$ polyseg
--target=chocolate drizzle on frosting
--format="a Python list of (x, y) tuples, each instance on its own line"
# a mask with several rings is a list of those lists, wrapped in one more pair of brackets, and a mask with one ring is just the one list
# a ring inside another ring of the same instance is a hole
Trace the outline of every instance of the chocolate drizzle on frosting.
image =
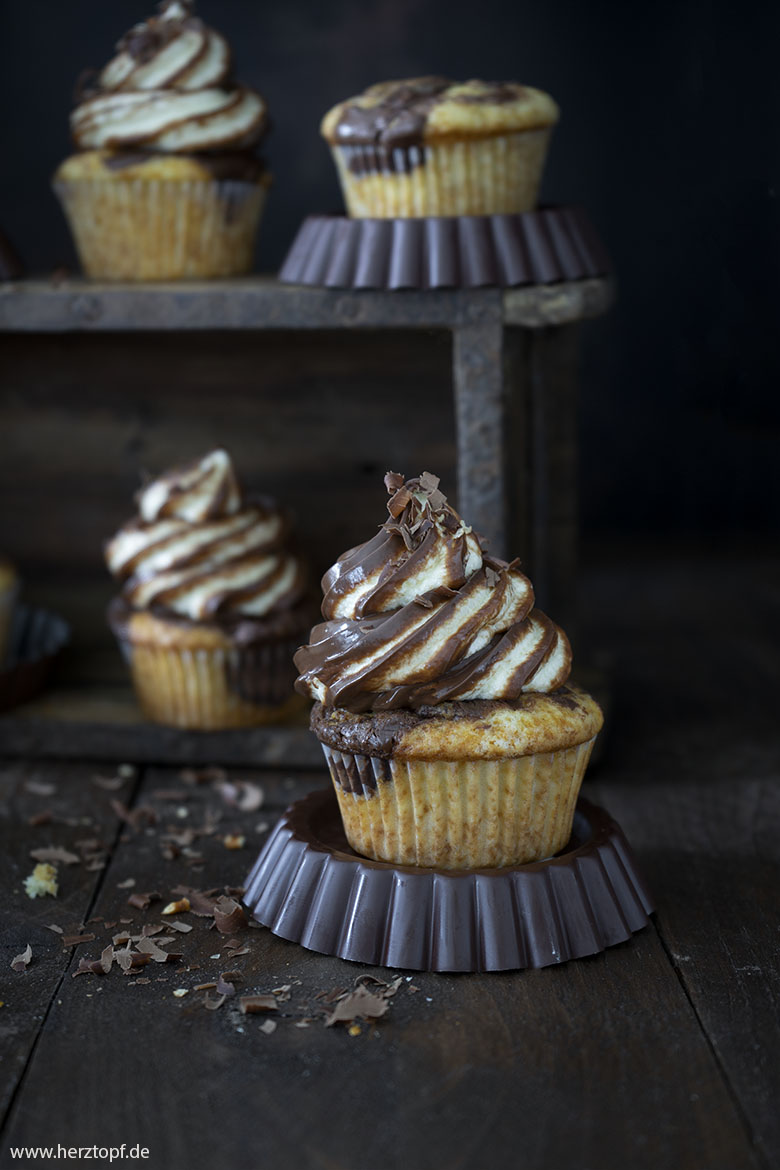
[(392, 472), (386, 478), (389, 518), (372, 540), (345, 553), (322, 579), (324, 622), (312, 629), (309, 645), (301, 648), (294, 659), (300, 674), (296, 687), (326, 705), (356, 711), (419, 708), (452, 700), (513, 699), (528, 691), (554, 691), (563, 684), (570, 673), (571, 653), (566, 637), (545, 614), (534, 608), (533, 588), (516, 561), (509, 563), (485, 555), (478, 538), (447, 503), (436, 477), (428, 473), (407, 481)]
[(190, 464), (163, 474), (146, 485), (138, 495), (139, 516), (122, 527), (105, 549), (109, 570), (123, 583), (122, 598), (131, 609), (150, 609), (185, 620), (204, 621), (222, 620), (236, 626), (245, 618), (257, 620), (291, 609), (304, 599), (306, 588), (305, 574), (300, 560), (284, 548), (289, 529), (286, 519), (270, 500), (244, 501), (227, 452), (218, 449)]
[(266, 106), (259, 94), (232, 81), (230, 51), (225, 39), (192, 14), (191, 0), (165, 0), (157, 15), (133, 27), (117, 44), (117, 54), (80, 94), (70, 120), (75, 145), (83, 149), (119, 149), (143, 145), (147, 150), (180, 153), (196, 151), (243, 150), (256, 144), (267, 130)]

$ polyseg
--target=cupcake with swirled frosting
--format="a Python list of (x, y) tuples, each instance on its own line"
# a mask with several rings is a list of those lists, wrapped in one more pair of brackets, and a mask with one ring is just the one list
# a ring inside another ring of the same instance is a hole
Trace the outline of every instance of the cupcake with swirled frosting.
[(118, 43), (115, 58), (85, 82), (69, 123), (77, 152), (63, 162), (54, 176), (54, 188), (62, 203), (86, 274), (100, 279), (151, 280), (232, 276), (251, 270), (254, 241), (270, 177), (256, 151), (268, 128), (266, 104), (258, 93), (233, 81), (230, 49), (224, 38), (192, 13), (192, 0), (164, 0), (156, 15), (133, 27)]
[(268, 498), (244, 499), (227, 452), (218, 449), (187, 465), (171, 470), (148, 483), (137, 495), (138, 515), (123, 526), (107, 544), (105, 554), (108, 567), (121, 584), (121, 593), (109, 606), (108, 620), (128, 659), (138, 699), (146, 715), (157, 722), (194, 729), (216, 729), (253, 726), (281, 718), (302, 704), (293, 690), (292, 654), (311, 618), (304, 564), (288, 547), (289, 525), (284, 513)]
[(463, 869), (517, 865), (551, 856), (568, 843), (579, 787), (603, 716), (592, 697), (568, 683), (572, 654), (565, 633), (534, 605), (533, 587), (518, 565), (487, 556), (476, 533), (452, 510), (431, 474), (408, 480), (390, 472), (386, 477), (389, 517), (372, 540), (346, 552), (323, 577), (323, 618), (295, 656), (298, 691), (316, 700), (310, 725), (323, 746), (349, 842), (356, 851), (374, 859), (410, 865)]

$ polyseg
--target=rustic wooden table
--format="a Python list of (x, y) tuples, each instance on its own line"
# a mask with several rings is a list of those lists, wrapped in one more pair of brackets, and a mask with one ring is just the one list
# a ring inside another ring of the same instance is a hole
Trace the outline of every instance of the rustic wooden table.
[[(322, 769), (281, 759), (262, 768), (229, 768), (228, 777), (261, 787), (265, 804), (243, 811), (230, 801), (257, 804), (255, 787), (224, 788), (219, 771), (195, 779), (176, 765), (133, 759), (131, 738), (104, 761), (50, 758), (44, 736), (15, 758), (19, 740), (0, 770), (0, 880), (3, 928), (0, 992), (0, 1100), (4, 1117), (0, 1166), (39, 1164), (13, 1155), (15, 1147), (145, 1147), (152, 1167), (311, 1170), (480, 1170), (487, 1167), (570, 1170), (742, 1170), (765, 1170), (780, 1163), (780, 965), (780, 780), (776, 720), (779, 563), (757, 554), (623, 553), (600, 557), (582, 581), (586, 634), (611, 663), (614, 698), (602, 757), (585, 790), (620, 821), (641, 862), (658, 904), (653, 924), (626, 943), (595, 957), (544, 970), (457, 976), (370, 969), (306, 951), (257, 927), (220, 934), (212, 916), (161, 914), (180, 886), (220, 892), (240, 886), (270, 825), (289, 800), (325, 782)], [(385, 1015), (373, 1022), (324, 1024), (335, 995), (368, 975), (388, 984), (402, 976)], [(172, 920), (192, 930), (152, 932), (151, 962), (124, 975), (115, 962), (107, 974), (77, 973), (123, 930), (137, 937)], [(59, 862), (59, 895), (29, 900), (22, 886), (39, 850), (56, 847), (74, 856)], [(275, 1009), (242, 1015), (239, 998), (270, 994)], [(237, 993), (222, 1000), (213, 986), (226, 972)], [(10, 963), (30, 946), (29, 964), (16, 972)], [(246, 837), (242, 849), (225, 848), (230, 833)]]

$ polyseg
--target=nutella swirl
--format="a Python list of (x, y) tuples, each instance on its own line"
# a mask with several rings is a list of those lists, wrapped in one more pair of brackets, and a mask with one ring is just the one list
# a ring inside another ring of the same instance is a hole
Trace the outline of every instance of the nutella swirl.
[(121, 528), (105, 549), (108, 568), (123, 583), (122, 597), (133, 609), (157, 609), (195, 621), (247, 617), (259, 618), (294, 606), (305, 594), (305, 581), (301, 562), (283, 548), (288, 529), (284, 518), (269, 500), (244, 502), (227, 452), (217, 449), (189, 465), (172, 470), (149, 483), (138, 495), (139, 515)]
[(342, 707), (355, 712), (436, 705), (450, 700), (515, 699), (525, 692), (552, 692), (564, 684), (571, 668), (571, 651), (565, 634), (534, 605), (533, 587), (517, 565), (486, 556), (476, 535), (466, 526), (438, 489), (438, 479), (428, 473), (404, 483), (403, 477), (390, 472), (384, 480), (391, 495), (388, 505), (390, 517), (373, 539), (345, 553), (323, 578), (323, 622), (312, 630), (309, 645), (300, 648), (294, 659), (300, 674), (295, 687), (327, 706)]
[(159, 14), (136, 26), (117, 43), (117, 54), (97, 76), (94, 86), (71, 114), (71, 130), (76, 145), (82, 149), (123, 149), (139, 146), (151, 151), (182, 152), (246, 149), (259, 142), (267, 126), (266, 105), (258, 93), (230, 81), (231, 57), (226, 40), (191, 14), (191, 0), (167, 0), (160, 7)]

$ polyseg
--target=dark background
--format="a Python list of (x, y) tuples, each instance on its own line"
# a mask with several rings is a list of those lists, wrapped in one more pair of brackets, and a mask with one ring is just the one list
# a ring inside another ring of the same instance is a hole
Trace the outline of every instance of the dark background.
[[(585, 532), (762, 533), (772, 526), (778, 511), (778, 325), (780, 321), (779, 243), (777, 225), (780, 98), (776, 79), (780, 21), (778, 5), (665, 1), (649, 6), (594, 0), (526, 2), (443, 0), (290, 0), (272, 5), (246, 0), (201, 0), (198, 13), (226, 34), (234, 48), (236, 76), (266, 95), (275, 127), (266, 149), (275, 179), (259, 241), (258, 266), (265, 271), (276, 268), (304, 215), (341, 206), (334, 170), (317, 128), (321, 116), (333, 103), (377, 80), (428, 72), (520, 80), (550, 90), (562, 107), (542, 190), (546, 200), (583, 203), (613, 255), (619, 279), (619, 301), (608, 317), (584, 328), (581, 472)], [(75, 263), (66, 227), (49, 187), (50, 174), (68, 151), (67, 117), (75, 78), (84, 67), (104, 64), (120, 34), (152, 9), (146, 0), (3, 0), (0, 56), (1, 158), (0, 221), (33, 272)]]

